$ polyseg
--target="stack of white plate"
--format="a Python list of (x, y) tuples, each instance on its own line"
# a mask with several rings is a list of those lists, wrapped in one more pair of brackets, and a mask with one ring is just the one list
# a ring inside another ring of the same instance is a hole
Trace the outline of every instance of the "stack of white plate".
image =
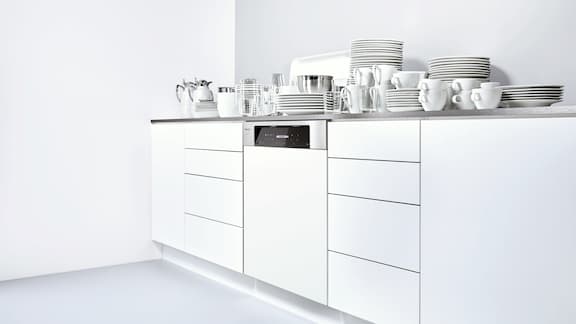
[(275, 97), (274, 102), (279, 113), (288, 114), (303, 114), (324, 113), (324, 93), (294, 93), (292, 94), (279, 94)]
[(418, 99), (420, 90), (418, 89), (404, 88), (406, 89), (391, 89), (386, 91), (386, 107), (389, 111), (394, 112), (419, 111), (424, 109)]
[(449, 81), (460, 78), (471, 78), (485, 80), (489, 80), (491, 68), (490, 65), (490, 59), (487, 57), (463, 56), (454, 56), (450, 57), (441, 57), (432, 59), (428, 61), (429, 69), (429, 79), (439, 79)]
[(502, 89), (503, 89), (501, 102), (503, 107), (509, 108), (524, 107), (540, 107), (549, 106), (555, 103), (562, 101), (563, 91), (563, 85), (516, 85), (514, 86), (503, 86)]
[(351, 71), (357, 68), (369, 67), (370, 68), (375, 65), (390, 65), (394, 66), (400, 70), (402, 69), (403, 55), (403, 42), (395, 40), (373, 39), (358, 39), (351, 42), (350, 65)]
[(216, 102), (212, 101), (207, 101), (209, 102), (194, 102), (193, 101), (191, 110), (192, 112), (192, 117), (197, 118), (201, 118), (218, 117), (219, 115), (217, 110), (217, 106)]

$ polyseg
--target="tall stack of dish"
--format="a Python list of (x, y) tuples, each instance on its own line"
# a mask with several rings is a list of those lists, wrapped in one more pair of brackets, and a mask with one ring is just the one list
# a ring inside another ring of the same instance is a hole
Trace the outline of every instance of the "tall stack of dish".
[(403, 60), (403, 42), (397, 40), (375, 39), (358, 39), (351, 42), (350, 61), (350, 71), (351, 79), (353, 79), (354, 70), (363, 68), (372, 69), (373, 66), (384, 65), (395, 66), (398, 70), (402, 70)]

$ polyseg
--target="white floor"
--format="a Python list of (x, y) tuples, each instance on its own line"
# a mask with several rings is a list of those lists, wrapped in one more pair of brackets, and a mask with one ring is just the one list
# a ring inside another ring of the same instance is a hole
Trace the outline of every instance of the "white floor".
[(146, 262), (11, 281), (0, 282), (0, 324), (159, 324), (224, 323), (229, 324), (250, 323), (299, 324), (309, 322), (296, 316), (250, 296), (217, 283), (164, 261)]

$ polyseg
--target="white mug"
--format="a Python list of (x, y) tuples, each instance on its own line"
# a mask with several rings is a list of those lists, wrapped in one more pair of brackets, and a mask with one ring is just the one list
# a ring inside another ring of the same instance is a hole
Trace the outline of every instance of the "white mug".
[(458, 109), (465, 110), (471, 110), (475, 109), (475, 105), (471, 98), (472, 90), (462, 90), (457, 94), (452, 97), (452, 101)]
[(393, 88), (392, 84), (389, 82), (386, 82), (388, 83), (370, 88), (369, 94), (370, 93), (371, 100), (376, 111), (379, 112), (383, 112), (387, 111), (386, 106), (386, 91)]
[(425, 90), (423, 89), (420, 91), (418, 100), (422, 105), (425, 111), (441, 111), (446, 107), (448, 94), (448, 90), (445, 88), (437, 88), (430, 90)]
[(482, 81), (478, 79), (466, 78), (462, 78), (464, 79), (457, 79), (453, 80), (452, 84), (452, 88), (455, 93), (458, 93), (462, 91), (468, 91), (477, 88), (479, 88)]
[(473, 89), (471, 95), (471, 99), (474, 103), (477, 109), (494, 109), (498, 107), (501, 100), (502, 92), (502, 88), (481, 88), (479, 89)]
[(418, 85), (421, 79), (424, 79), (426, 72), (424, 71), (401, 71), (393, 74), (391, 81), (394, 86), (398, 89), (407, 88), (417, 88)]
[(346, 99), (348, 106), (349, 113), (355, 114), (358, 113), (362, 113), (364, 108), (368, 105), (368, 97), (366, 87), (358, 85), (349, 85), (342, 89), (341, 93), (341, 97)]
[(365, 86), (367, 87), (371, 87), (375, 85), (375, 81), (373, 71), (371, 68), (366, 67), (364, 68), (356, 68), (354, 71), (354, 76), (357, 85)]
[(387, 83), (391, 80), (394, 73), (398, 72), (398, 70), (395, 66), (389, 65), (374, 65), (372, 68), (374, 77), (376, 82), (376, 85), (382, 85)]

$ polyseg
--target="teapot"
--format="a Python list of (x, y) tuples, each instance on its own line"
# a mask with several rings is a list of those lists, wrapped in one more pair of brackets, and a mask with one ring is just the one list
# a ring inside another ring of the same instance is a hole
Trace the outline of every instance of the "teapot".
[(214, 101), (214, 97), (212, 91), (209, 89), (209, 85), (213, 82), (204, 80), (201, 80), (196, 82), (196, 86), (193, 92), (192, 93), (192, 98), (194, 102), (205, 102)]

